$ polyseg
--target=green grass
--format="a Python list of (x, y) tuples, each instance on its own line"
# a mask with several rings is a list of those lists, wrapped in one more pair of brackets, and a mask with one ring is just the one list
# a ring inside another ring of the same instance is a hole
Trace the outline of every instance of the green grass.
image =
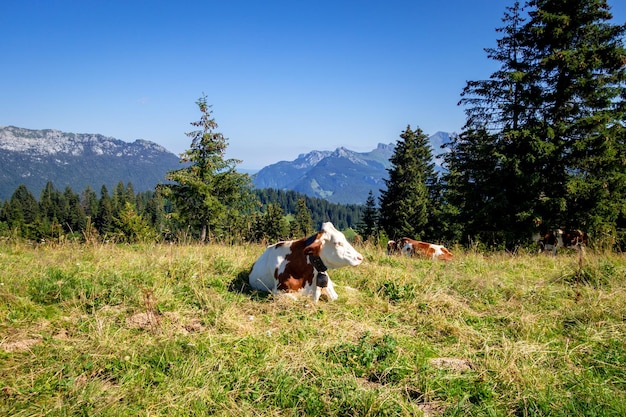
[(582, 260), (577, 253), (563, 253), (555, 257), (524, 253), (516, 255), (455, 250), (456, 260), (448, 263), (386, 256), (383, 249), (367, 246), (358, 248), (367, 258), (361, 266), (330, 271), (340, 299), (333, 303), (277, 298), (250, 291), (245, 284), (248, 270), (263, 248), (259, 246), (94, 245), (32, 246), (7, 243), (0, 244), (0, 415), (15, 416), (266, 416), (437, 416), (626, 416), (626, 260), (624, 255), (589, 251)]

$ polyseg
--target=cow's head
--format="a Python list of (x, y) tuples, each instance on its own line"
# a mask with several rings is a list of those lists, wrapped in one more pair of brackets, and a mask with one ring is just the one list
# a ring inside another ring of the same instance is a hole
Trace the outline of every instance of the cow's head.
[(312, 243), (307, 246), (304, 251), (306, 255), (319, 257), (327, 268), (332, 269), (347, 266), (358, 266), (363, 260), (363, 256), (355, 250), (340, 231), (336, 230), (332, 223), (326, 221), (322, 226)]

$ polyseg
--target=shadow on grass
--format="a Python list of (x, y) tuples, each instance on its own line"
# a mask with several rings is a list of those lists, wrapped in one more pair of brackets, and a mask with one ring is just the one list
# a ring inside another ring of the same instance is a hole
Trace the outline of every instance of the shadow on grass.
[(233, 279), (228, 285), (228, 291), (235, 293), (242, 294), (248, 296), (252, 300), (265, 300), (269, 298), (271, 294), (266, 292), (253, 289), (249, 283), (249, 270), (243, 270), (237, 274), (236, 278)]

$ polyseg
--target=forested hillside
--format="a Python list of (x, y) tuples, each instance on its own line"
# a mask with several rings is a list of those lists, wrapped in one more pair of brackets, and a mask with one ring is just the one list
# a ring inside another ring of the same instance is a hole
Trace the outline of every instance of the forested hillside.
[[(97, 192), (89, 187), (77, 193), (67, 187), (63, 191), (56, 189), (51, 182), (36, 197), (25, 185), (19, 186), (8, 200), (0, 203), (0, 236), (21, 237), (36, 241), (72, 239), (77, 240), (94, 240), (103, 239), (115, 242), (126, 242), (193, 239), (186, 227), (178, 223), (172, 214), (174, 207), (159, 192), (149, 191), (135, 193), (133, 185), (120, 183), (110, 192), (105, 185)], [(212, 236), (217, 239), (231, 241), (254, 241), (272, 238), (281, 239), (302, 237), (305, 232), (310, 233), (323, 222), (330, 221), (343, 230), (356, 227), (361, 217), (364, 206), (334, 204), (322, 199), (309, 197), (292, 191), (267, 190), (255, 190), (257, 207), (249, 213), (244, 231), (239, 231), (231, 236)], [(309, 226), (307, 230), (298, 229), (296, 215), (304, 206), (305, 222)], [(268, 216), (268, 207), (279, 207), (278, 220)]]
[(154, 190), (155, 186), (164, 181), (164, 173), (168, 170), (178, 168), (179, 158), (164, 148), (152, 142), (140, 140), (131, 143), (97, 134), (84, 134), (68, 133), (50, 129), (36, 130), (7, 126), (0, 128), (0, 200), (7, 200), (19, 185), (25, 185), (33, 192), (38, 193), (49, 181), (62, 190), (67, 186), (77, 192), (88, 186), (93, 189), (98, 189), (103, 185), (112, 190), (119, 181), (132, 183), (137, 191)]

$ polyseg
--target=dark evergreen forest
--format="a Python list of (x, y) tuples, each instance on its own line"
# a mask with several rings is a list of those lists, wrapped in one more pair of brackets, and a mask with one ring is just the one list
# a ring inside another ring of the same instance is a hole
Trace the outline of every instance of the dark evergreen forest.
[[(110, 192), (104, 185), (98, 193), (88, 187), (78, 194), (69, 188), (57, 190), (51, 182), (41, 191), (38, 198), (24, 184), (18, 187), (9, 200), (0, 203), (0, 236), (28, 239), (37, 242), (65, 240), (127, 242), (174, 240), (193, 240), (194, 232), (176, 221), (174, 205), (156, 191), (135, 193), (131, 183), (126, 184), (120, 183)], [(292, 191), (262, 189), (253, 191), (256, 199), (255, 209), (248, 215), (245, 230), (233, 231), (236, 235), (218, 239), (229, 241), (259, 241), (274, 238), (281, 239), (302, 237), (301, 233), (310, 233), (326, 221), (330, 221), (343, 231), (357, 226), (365, 206), (334, 204), (322, 199), (314, 198)], [(306, 209), (305, 221), (311, 222), (309, 230), (296, 228), (298, 209), (304, 205)], [(279, 207), (279, 222), (273, 225), (268, 223), (268, 207)]]

